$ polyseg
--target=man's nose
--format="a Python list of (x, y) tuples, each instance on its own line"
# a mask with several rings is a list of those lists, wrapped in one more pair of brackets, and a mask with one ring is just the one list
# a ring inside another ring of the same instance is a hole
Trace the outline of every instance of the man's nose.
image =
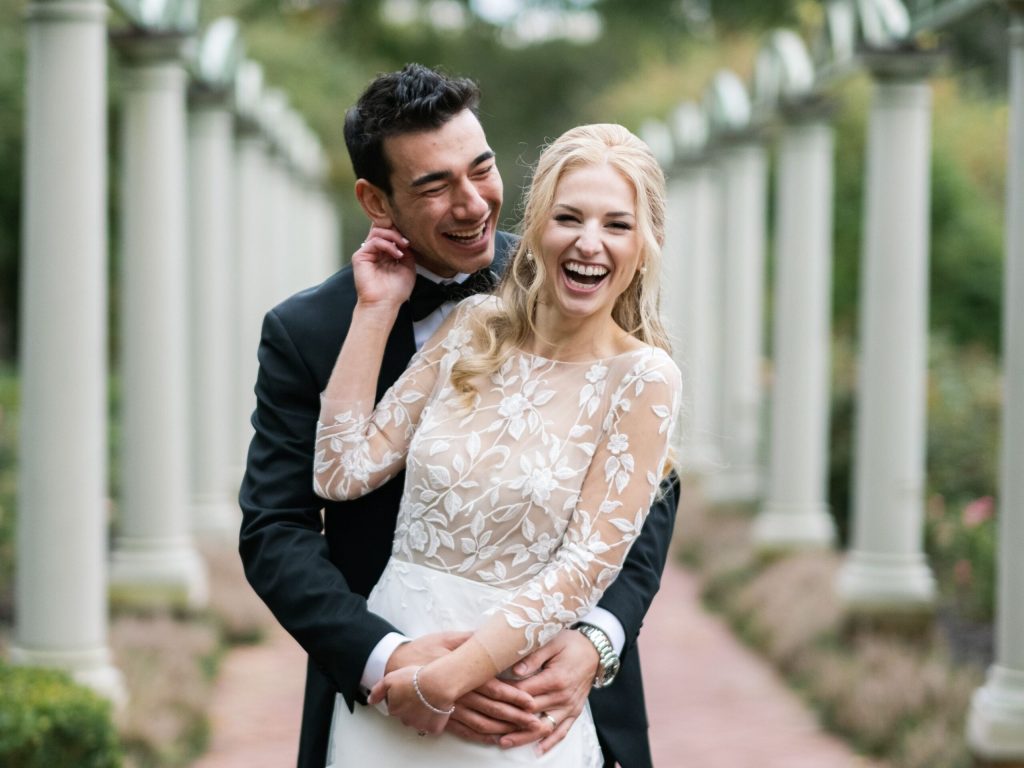
[(453, 211), (459, 219), (477, 220), (481, 218), (487, 213), (489, 206), (474, 183), (469, 179), (465, 179), (458, 187), (456, 191), (456, 197), (453, 203)]

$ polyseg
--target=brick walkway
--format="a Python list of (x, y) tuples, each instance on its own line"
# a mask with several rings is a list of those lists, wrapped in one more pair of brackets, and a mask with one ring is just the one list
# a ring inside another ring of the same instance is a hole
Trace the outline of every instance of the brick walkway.
[[(875, 765), (853, 755), (844, 744), (822, 733), (808, 709), (762, 661), (737, 642), (721, 621), (702, 610), (693, 578), (682, 569), (670, 565), (641, 637), (654, 763), (657, 768), (868, 768)], [(225, 660), (211, 706), (212, 743), (210, 750), (194, 768), (278, 768), (294, 765), (304, 674), (304, 656), (291, 638), (278, 629), (260, 646), (235, 650)]]

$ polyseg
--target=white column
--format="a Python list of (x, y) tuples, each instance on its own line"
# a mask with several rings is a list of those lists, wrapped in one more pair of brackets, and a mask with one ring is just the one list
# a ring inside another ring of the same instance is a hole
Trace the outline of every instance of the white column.
[(692, 368), (691, 375), (693, 401), (688, 415), (692, 424), (689, 434), (689, 453), (683, 457), (684, 467), (695, 473), (709, 474), (721, 468), (722, 460), (720, 446), (722, 433), (721, 404), (721, 363), (723, 335), (721, 321), (722, 268), (721, 255), (721, 215), (717, 170), (709, 161), (693, 166), (694, 182), (692, 248), (689, 276), (684, 296), (689, 306), (688, 314), (690, 329), (688, 336)]
[(721, 443), (723, 468), (709, 478), (706, 493), (713, 502), (749, 502), (757, 499), (761, 491), (760, 438), (763, 366), (763, 320), (768, 168), (766, 150), (759, 142), (748, 140), (722, 147), (719, 160), (721, 180), (721, 257), (723, 264), (721, 291), (722, 327), (721, 350)]
[(769, 443), (767, 499), (756, 520), (752, 535), (759, 548), (768, 550), (829, 546), (835, 537), (834, 525), (827, 506), (827, 478), (832, 267), (833, 131), (824, 116), (791, 114), (779, 137), (776, 194), (773, 378)]
[(163, 38), (137, 38), (119, 41), (126, 55), (122, 160), (121, 241), (122, 430), (120, 530), (113, 555), (111, 577), (113, 595), (120, 600), (143, 603), (168, 602), (195, 608), (205, 604), (207, 597), (206, 570), (193, 545), (190, 530), (186, 460), (187, 337), (186, 294), (186, 158), (185, 73), (177, 54), (177, 43)]
[[(687, 307), (682, 298), (689, 272), (688, 258), (690, 254), (688, 241), (692, 232), (693, 198), (693, 177), (678, 166), (668, 171), (667, 178), (665, 240), (662, 249), (661, 295), (662, 317), (673, 346), (674, 357), (682, 372), (684, 385), (683, 402), (692, 402), (690, 346), (686, 337), (687, 323)], [(691, 425), (687, 418), (688, 414), (684, 412), (679, 424), (680, 434), (683, 438), (681, 458), (686, 456), (686, 436)]]
[(1024, 208), (1024, 1), (1010, 3), (1010, 122), (1007, 179), (1005, 290), (1003, 335), (1004, 397), (1002, 428), (1000, 495), (998, 522), (998, 570), (996, 624), (996, 660), (989, 670), (986, 683), (974, 693), (969, 711), (967, 730), (970, 747), (976, 756), (993, 761), (1014, 761), (1015, 766), (1024, 761), (1024, 602), (1020, 599), (1024, 585), (1024, 482), (1024, 366), (1024, 218), (1019, 214)]
[(232, 212), (233, 176), (233, 119), (223, 94), (196, 90), (193, 94), (188, 136), (189, 156), (189, 315), (190, 398), (188, 411), (189, 435), (189, 457), (192, 530), (198, 533), (235, 538), (240, 520), (238, 507), (231, 494), (232, 480), (229, 473), (231, 422), (234, 412), (231, 406), (232, 322), (238, 311), (232, 271), (234, 242)]
[(234, 361), (235, 375), (233, 419), (236, 427), (231, 459), (233, 481), (236, 485), (242, 480), (248, 447), (253, 433), (250, 421), (255, 405), (254, 387), (258, 368), (256, 353), (260, 336), (262, 318), (269, 306), (264, 300), (265, 253), (268, 248), (264, 198), (267, 184), (265, 151), (262, 139), (254, 125), (240, 119), (236, 141), (235, 164), (234, 225), (236, 246), (234, 256), (235, 291), (238, 309), (235, 327)]
[(860, 309), (860, 350), (852, 532), (852, 548), (839, 574), (839, 592), (849, 607), (868, 612), (911, 612), (930, 609), (936, 592), (933, 577), (922, 550), (926, 387), (931, 93), (927, 77), (935, 63), (933, 57), (915, 53), (877, 54), (867, 57), (875, 79), (867, 138), (866, 211)]
[(24, 665), (58, 667), (120, 704), (127, 698), (120, 672), (112, 665), (107, 643), (106, 545), (107, 531), (107, 295), (106, 4), (92, 0), (31, 3), (27, 11), (26, 72), (20, 362), (21, 390), (14, 640), (9, 653), (13, 662)]
[(267, 268), (263, 275), (266, 308), (270, 308), (294, 293), (293, 266), (288, 261), (299, 258), (294, 249), (295, 239), (292, 234), (292, 223), (294, 214), (287, 162), (280, 151), (271, 150), (268, 155), (266, 201), (267, 224), (269, 228), (267, 258)]

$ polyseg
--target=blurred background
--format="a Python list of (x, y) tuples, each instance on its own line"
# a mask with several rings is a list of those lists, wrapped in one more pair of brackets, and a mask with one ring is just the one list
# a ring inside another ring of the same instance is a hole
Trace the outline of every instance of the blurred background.
[[(835, 132), (826, 504), (838, 536), (824, 551), (768, 557), (750, 542), (758, 499), (712, 504), (695, 480), (680, 517), (677, 567), (703, 591), (706, 605), (730, 621), (736, 633), (803, 691), (816, 718), (838, 734), (853, 753), (896, 766), (968, 766), (975, 760), (964, 735), (970, 697), (995, 659), (996, 572), (1002, 337), (1008, 133), (1009, 11), (994, 1), (937, 30), (916, 35), (916, 45), (944, 56), (929, 78), (933, 101), (929, 223), (926, 476), (920, 531), (922, 547), (938, 587), (926, 621), (850, 621), (831, 586), (851, 533), (866, 168), (872, 77), (859, 68), (829, 84), (830, 122)], [(198, 30), (224, 15), (237, 19), (246, 57), (261, 64), (265, 82), (282, 90), (319, 141), (326, 161), (321, 186), (339, 223), (335, 264), (339, 266), (360, 243), (367, 227), (351, 196), (353, 180), (341, 134), (343, 114), (373, 76), (414, 61), (476, 79), (482, 90), (481, 118), (505, 180), (504, 226), (514, 230), (522, 191), (541, 147), (566, 129), (584, 122), (620, 122), (640, 133), (653, 121), (668, 122), (681, 102), (700, 102), (715, 74), (725, 67), (752, 84), (759, 51), (773, 28), (793, 29), (815, 50), (830, 3), (802, 0), (202, 0)], [(224, 660), (248, 644), (265, 644), (276, 632), (239, 577), (230, 542), (199, 540), (211, 582), (210, 603), (198, 611), (168, 602), (113, 601), (111, 643), (134, 703), (109, 733), (93, 723), (97, 740), (135, 765), (191, 765), (217, 739), (209, 706)], [(15, 623), (16, 532), (19, 525), (19, 422), (22, 300), (26, 71), (26, 3), (0, 0), (0, 638), (9, 646)], [(120, 170), (126, 71), (123, 59), (111, 52), (108, 59), (109, 235), (107, 344), (109, 357), (108, 509), (111, 542), (121, 525), (122, 275)], [(763, 298), (763, 386), (772, 384), (775, 248), (767, 247)], [(62, 718), (49, 710), (48, 680), (17, 681), (2, 667), (0, 702), (18, 687), (40, 717)], [(115, 762), (61, 762), (65, 757), (22, 757), (9, 765), (107, 765)], [(690, 762), (682, 755), (658, 765), (768, 765), (764, 762)], [(775, 186), (769, 182), (766, 219), (769, 236), (774, 232)], [(114, 7), (108, 22), (112, 29), (131, 28), (132, 19)], [(0, 756), (4, 755), (4, 707), (0, 703)]]

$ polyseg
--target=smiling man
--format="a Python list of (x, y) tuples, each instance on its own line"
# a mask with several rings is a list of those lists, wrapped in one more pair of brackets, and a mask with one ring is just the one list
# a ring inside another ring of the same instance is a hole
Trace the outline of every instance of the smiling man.
[[(323, 768), (334, 706), (364, 706), (366, 692), (390, 670), (429, 662), (461, 643), (468, 634), (454, 631), (409, 640), (398, 628), (367, 610), (365, 601), (389, 557), (404, 476), (400, 474), (373, 493), (353, 501), (327, 503), (326, 528), (320, 511), (326, 503), (313, 494), (313, 449), (320, 398), (350, 324), (356, 296), (351, 270), (346, 267), (320, 285), (287, 299), (266, 314), (260, 345), (253, 438), (240, 497), (243, 514), (239, 549), (250, 583), (309, 655), (299, 757), (300, 768)], [(479, 93), (475, 84), (416, 65), (376, 78), (346, 115), (345, 138), (357, 180), (354, 191), (372, 226), (394, 230), (415, 259), (418, 276), (411, 300), (402, 307), (388, 340), (377, 390), (378, 399), (400, 375), (418, 346), (431, 336), (461, 296), (490, 287), (516, 240), (497, 229), (503, 193), (501, 178), (477, 115)], [(514, 682), (495, 679), (459, 700), (447, 728), (459, 737), (504, 748), (538, 741), (541, 751), (560, 741), (589, 699), (607, 765), (642, 768), (651, 766), (636, 640), (644, 614), (658, 588), (674, 520), (678, 486), (673, 482), (655, 505), (617, 580), (577, 629), (567, 630), (513, 668)]]

